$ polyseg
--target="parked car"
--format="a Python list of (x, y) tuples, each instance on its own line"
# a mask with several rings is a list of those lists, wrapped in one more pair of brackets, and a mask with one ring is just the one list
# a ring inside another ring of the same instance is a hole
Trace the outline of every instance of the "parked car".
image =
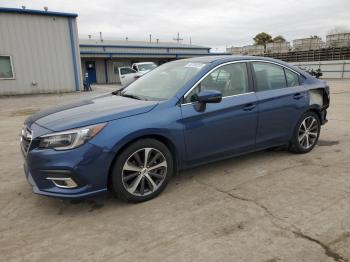
[(131, 67), (133, 69), (137, 72), (143, 73), (144, 74), (152, 70), (158, 66), (153, 62), (140, 62), (138, 63), (133, 63)]
[(126, 86), (134, 81), (138, 78), (152, 70), (158, 66), (155, 63), (151, 62), (143, 62), (139, 63), (133, 63), (131, 67), (120, 67), (118, 68), (121, 84), (122, 86)]
[(118, 197), (124, 200), (136, 202), (148, 200), (158, 195), (166, 186), (172, 175), (181, 170), (206, 163), (272, 147), (287, 145), (289, 150), (295, 153), (307, 153), (315, 147), (320, 134), (321, 126), (327, 122), (326, 116), (329, 103), (329, 88), (326, 82), (315, 78), (303, 71), (284, 62), (268, 58), (224, 56), (209, 56), (182, 60), (167, 63), (153, 70), (121, 91), (39, 112), (26, 120), (22, 131), (21, 146), (25, 161), (24, 167), (25, 173), (35, 193), (50, 196), (68, 198), (81, 198), (110, 190)]

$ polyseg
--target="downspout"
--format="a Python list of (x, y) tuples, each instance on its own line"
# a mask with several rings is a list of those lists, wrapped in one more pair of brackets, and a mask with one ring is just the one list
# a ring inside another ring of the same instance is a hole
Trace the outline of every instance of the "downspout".
[(69, 29), (70, 39), (71, 50), (73, 63), (74, 76), (75, 80), (75, 90), (78, 91), (80, 90), (80, 86), (78, 72), (78, 66), (76, 56), (75, 39), (73, 29), (73, 18), (69, 17), (68, 20)]
[(104, 60), (105, 72), (106, 83), (107, 85), (109, 81), (108, 80), (108, 76), (107, 63), (107, 59)]

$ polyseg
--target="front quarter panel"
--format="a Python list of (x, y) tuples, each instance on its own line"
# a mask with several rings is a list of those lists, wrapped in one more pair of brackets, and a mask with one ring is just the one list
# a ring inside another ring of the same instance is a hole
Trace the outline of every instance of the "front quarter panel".
[(179, 166), (181, 168), (182, 159), (178, 158), (184, 154), (185, 150), (183, 135), (183, 129), (181, 123), (181, 111), (179, 106), (172, 104), (170, 101), (161, 103), (153, 110), (147, 113), (112, 121), (102, 130), (100, 134), (95, 137), (95, 138), (89, 142), (106, 148), (106, 150), (114, 152), (115, 154), (119, 153), (122, 148), (129, 143), (138, 139), (139, 138), (149, 136), (160, 136), (171, 142), (175, 149)]

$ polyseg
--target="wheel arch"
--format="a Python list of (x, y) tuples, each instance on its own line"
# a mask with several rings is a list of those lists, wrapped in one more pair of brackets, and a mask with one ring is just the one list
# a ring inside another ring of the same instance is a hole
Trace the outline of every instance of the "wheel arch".
[(135, 137), (134, 137), (124, 142), (116, 153), (109, 167), (108, 173), (107, 186), (108, 187), (110, 187), (113, 167), (117, 159), (120, 154), (124, 150), (130, 145), (135, 142), (142, 139), (153, 139), (158, 140), (158, 141), (163, 143), (168, 148), (172, 155), (173, 157), (174, 171), (175, 175), (180, 168), (180, 161), (178, 152), (177, 147), (176, 147), (174, 142), (169, 138), (163, 135), (157, 134), (144, 134), (146, 135), (142, 135)]
[(320, 106), (316, 105), (312, 105), (311, 107), (310, 105), (310, 108), (304, 112), (304, 114), (308, 112), (313, 112), (318, 116), (321, 126), (322, 124), (322, 108)]

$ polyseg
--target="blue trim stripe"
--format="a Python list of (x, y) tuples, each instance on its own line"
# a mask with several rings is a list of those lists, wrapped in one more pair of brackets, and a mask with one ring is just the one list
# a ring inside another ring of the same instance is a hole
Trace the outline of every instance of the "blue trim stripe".
[(74, 38), (73, 27), (73, 18), (69, 17), (68, 20), (69, 29), (70, 39), (71, 48), (73, 63), (74, 74), (75, 82), (75, 90), (78, 91), (80, 90), (80, 83), (78, 73), (78, 66), (76, 56), (76, 51)]
[(165, 56), (169, 57), (188, 56), (203, 56), (222, 55), (231, 55), (227, 53), (135, 53), (113, 52), (99, 52), (85, 51), (81, 51), (80, 54), (83, 55), (102, 55), (110, 57), (113, 57), (113, 55), (130, 56)]
[(127, 45), (96, 45), (80, 44), (79, 46), (82, 48), (86, 47), (89, 48), (104, 48), (102, 49), (109, 48), (150, 48), (155, 49), (159, 48), (176, 49), (182, 49), (195, 50), (200, 49), (205, 50), (209, 50), (212, 48), (206, 47), (199, 47), (192, 46), (194, 47), (180, 46), (175, 46), (157, 45), (149, 45), (151, 46), (143, 45), (131, 45), (133, 46)]
[(51, 16), (55, 16), (68, 17), (72, 17), (74, 18), (78, 16), (78, 14), (72, 13), (57, 12), (45, 11), (28, 9), (10, 8), (8, 8), (0, 7), (0, 13), (12, 13), (31, 14), (42, 15)]

